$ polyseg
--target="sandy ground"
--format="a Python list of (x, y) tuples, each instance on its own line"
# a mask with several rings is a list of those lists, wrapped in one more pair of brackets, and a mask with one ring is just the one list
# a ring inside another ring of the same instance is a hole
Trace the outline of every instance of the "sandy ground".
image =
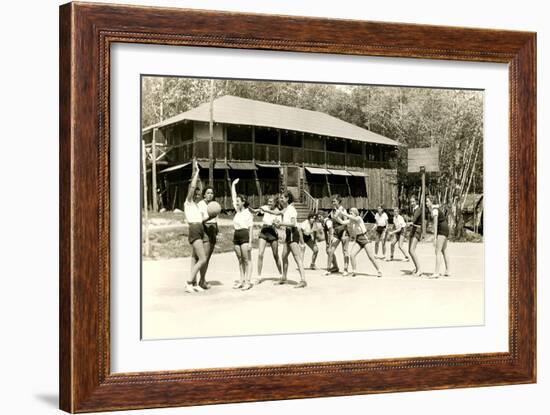
[[(452, 263), (452, 276), (435, 279), (411, 277), (412, 263), (398, 260), (391, 262), (379, 262), (384, 276), (378, 279), (364, 251), (360, 253), (358, 259), (358, 276), (344, 278), (340, 273), (323, 277), (323, 270), (306, 270), (307, 289), (292, 288), (299, 277), (292, 257), (289, 268), (289, 285), (273, 286), (277, 273), (272, 256), (266, 250), (262, 283), (245, 292), (232, 289), (233, 282), (239, 277), (237, 262), (234, 253), (215, 254), (212, 258), (207, 278), (213, 287), (208, 291), (190, 294), (184, 293), (184, 285), (189, 272), (189, 258), (181, 258), (143, 262), (142, 322), (144, 339), (270, 334), (453, 326), (479, 325), (484, 323), (483, 243), (455, 243), (448, 245)], [(418, 247), (423, 270), (432, 272), (434, 268), (433, 244), (425, 243)], [(322, 242), (316, 266), (324, 267), (327, 261)], [(256, 275), (257, 251), (253, 250), (253, 279)], [(337, 253), (340, 267), (343, 263), (340, 246)], [(307, 249), (305, 263), (310, 264), (311, 252)], [(396, 253), (397, 260), (403, 257)]]

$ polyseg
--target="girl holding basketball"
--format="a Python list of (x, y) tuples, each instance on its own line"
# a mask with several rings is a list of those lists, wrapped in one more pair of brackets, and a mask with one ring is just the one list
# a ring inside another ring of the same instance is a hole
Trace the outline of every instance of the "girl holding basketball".
[(253, 283), (260, 283), (265, 249), (268, 244), (272, 251), (273, 255), (280, 277), (282, 276), (282, 269), (281, 262), (278, 251), (278, 235), (274, 223), (275, 219), (282, 217), (282, 213), (278, 207), (279, 203), (277, 197), (269, 197), (266, 205), (262, 206), (258, 209), (250, 209), (255, 213), (263, 213), (262, 226), (259, 236), (258, 265), (258, 277)]
[(350, 258), (349, 255), (349, 233), (347, 229), (347, 221), (343, 213), (346, 213), (346, 209), (341, 205), (341, 197), (338, 195), (332, 195), (332, 204), (333, 208), (330, 214), (334, 230), (328, 253), (327, 264), (327, 272), (325, 272), (326, 277), (331, 274), (331, 266), (337, 248), (340, 243), (342, 244), (342, 249), (344, 260), (344, 269), (342, 276), (348, 276), (348, 267)]
[(414, 264), (415, 268), (413, 271), (413, 275), (416, 277), (420, 277), (422, 274), (420, 267), (420, 263), (416, 251), (417, 245), (422, 237), (422, 232), (421, 228), (422, 224), (422, 210), (417, 201), (416, 196), (411, 196), (410, 200), (410, 204), (413, 212), (412, 221), (406, 225), (411, 226), (411, 230), (409, 236), (409, 254)]
[(248, 203), (246, 197), (242, 194), (237, 194), (236, 189), (239, 179), (233, 180), (231, 191), (233, 206), (236, 212), (233, 220), (234, 230), (234, 239), (233, 237), (234, 249), (239, 263), (240, 279), (233, 287), (235, 289), (248, 290), (253, 287), (250, 281), (251, 273), (251, 243), (253, 223), (253, 216), (251, 212), (248, 208)]
[(445, 212), (438, 206), (433, 203), (432, 197), (426, 197), (426, 205), (430, 212), (433, 219), (433, 223), (434, 243), (436, 260), (435, 267), (435, 271), (431, 278), (439, 278), (440, 274), (439, 273), (441, 262), (441, 256), (443, 256), (446, 270), (444, 276), (450, 276), (450, 261), (447, 249), (447, 243), (449, 235), (449, 228)]
[(200, 278), (198, 286), (204, 289), (209, 289), (210, 285), (206, 281), (206, 275), (211, 257), (214, 251), (217, 240), (218, 230), (217, 216), (210, 217), (208, 210), (208, 204), (214, 200), (214, 190), (212, 186), (206, 186), (202, 192), (203, 198), (198, 204), (200, 210), (203, 216), (203, 222), (206, 238), (203, 245), (206, 256), (206, 262), (200, 271)]
[(303, 288), (307, 286), (302, 257), (299, 244), (300, 240), (300, 233), (298, 229), (297, 216), (297, 212), (293, 204), (294, 198), (290, 191), (285, 191), (280, 198), (281, 205), (283, 209), (283, 214), (282, 221), (276, 219), (275, 222), (276, 226), (284, 226), (286, 235), (285, 240), (285, 244), (283, 248), (283, 256), (282, 260), (283, 266), (283, 276), (276, 284), (285, 284), (287, 280), (288, 265), (288, 257), (290, 253), (292, 253), (300, 274), (300, 282), (293, 288)]
[(356, 276), (357, 265), (356, 257), (363, 249), (367, 254), (367, 255), (377, 272), (377, 277), (382, 277), (382, 275), (371, 246), (367, 234), (367, 229), (362, 217), (361, 217), (357, 208), (354, 207), (350, 209), (350, 213), (344, 212), (341, 214), (349, 220), (349, 227), (351, 228), (351, 232), (355, 237), (355, 243), (352, 247), (351, 251), (352, 277)]
[(206, 263), (206, 255), (203, 242), (206, 238), (203, 223), (204, 218), (198, 205), (201, 200), (201, 192), (197, 185), (199, 174), (199, 166), (195, 160), (194, 165), (195, 172), (192, 178), (184, 204), (184, 213), (189, 226), (188, 240), (192, 248), (190, 278), (187, 282), (185, 288), (185, 292), (189, 293), (194, 292), (203, 291), (202, 287), (196, 285), (196, 279), (197, 275), (201, 269)]

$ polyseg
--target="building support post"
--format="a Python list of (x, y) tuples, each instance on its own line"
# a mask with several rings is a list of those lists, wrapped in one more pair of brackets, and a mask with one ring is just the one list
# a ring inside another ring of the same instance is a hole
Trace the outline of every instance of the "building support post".
[(146, 257), (149, 256), (149, 237), (148, 220), (147, 183), (146, 160), (145, 142), (142, 139), (142, 160), (143, 182), (143, 219), (144, 225), (143, 223), (144, 229), (144, 254)]
[(214, 186), (214, 166), (215, 160), (214, 162), (213, 145), (213, 106), (214, 84), (213, 78), (210, 82), (210, 97), (209, 120), (209, 178), (209, 186)]
[(422, 216), (422, 238), (424, 238), (426, 234), (426, 229), (425, 208), (425, 177), (426, 173), (424, 165), (420, 167), (421, 177), (421, 206), (422, 212), (421, 210)]

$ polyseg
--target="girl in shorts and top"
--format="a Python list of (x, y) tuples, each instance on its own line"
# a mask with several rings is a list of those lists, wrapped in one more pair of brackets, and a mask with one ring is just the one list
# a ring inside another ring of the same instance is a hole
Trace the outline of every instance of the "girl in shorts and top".
[(293, 287), (296, 288), (303, 288), (307, 286), (305, 278), (305, 274), (302, 257), (299, 244), (300, 242), (300, 233), (298, 229), (297, 216), (297, 212), (293, 204), (294, 198), (290, 191), (286, 191), (281, 196), (280, 200), (283, 211), (282, 221), (277, 219), (275, 221), (275, 225), (284, 227), (286, 235), (282, 254), (283, 276), (277, 283), (280, 284), (285, 284), (287, 280), (288, 265), (288, 256), (292, 253), (300, 274), (300, 282)]
[(406, 225), (411, 226), (409, 237), (409, 254), (413, 262), (414, 266), (413, 275), (417, 277), (422, 276), (419, 259), (416, 253), (416, 248), (418, 243), (422, 237), (422, 210), (417, 201), (416, 196), (411, 196), (410, 200), (410, 204), (412, 211), (412, 220)]
[(313, 227), (316, 222), (317, 217), (314, 213), (310, 213), (307, 219), (300, 223), (299, 228), (302, 235), (302, 239), (303, 243), (301, 246), (302, 254), (303, 259), (305, 259), (305, 254), (306, 246), (310, 248), (312, 252), (312, 257), (311, 262), (310, 269), (315, 270), (316, 268), (316, 260), (319, 250), (316, 241), (315, 231)]
[[(333, 233), (328, 253), (327, 268), (330, 268), (337, 248), (340, 243), (342, 244), (342, 248), (344, 260), (344, 269), (342, 276), (348, 276), (349, 254), (349, 236), (346, 219), (342, 214), (346, 212), (345, 208), (341, 204), (341, 199), (339, 195), (334, 195), (332, 198), (332, 205), (333, 207), (330, 216), (333, 227)], [(327, 270), (325, 274), (327, 276), (331, 274), (331, 270)]]
[(383, 277), (371, 247), (367, 235), (367, 229), (363, 220), (359, 213), (358, 209), (354, 207), (350, 209), (350, 214), (344, 212), (341, 214), (349, 220), (348, 228), (355, 239), (355, 243), (352, 247), (351, 252), (352, 276), (356, 276), (357, 266), (357, 256), (363, 249), (367, 254), (367, 255), (377, 272), (377, 277)]
[(251, 242), (253, 222), (253, 216), (248, 207), (247, 197), (241, 194), (237, 194), (236, 189), (239, 179), (235, 179), (232, 184), (231, 191), (233, 206), (236, 212), (233, 219), (234, 233), (233, 241), (234, 245), (234, 249), (238, 260), (240, 273), (240, 280), (235, 282), (234, 289), (248, 290), (253, 287), (250, 280), (251, 274)]
[(390, 247), (391, 248), (389, 261), (393, 261), (394, 258), (395, 246), (397, 243), (399, 250), (404, 254), (405, 261), (409, 261), (409, 258), (403, 248), (402, 243), (407, 225), (403, 217), (400, 213), (400, 210), (397, 206), (394, 210), (393, 223), (394, 221), (394, 230), (388, 233), (389, 235), (394, 237)]
[[(330, 245), (333, 238), (334, 231), (332, 219), (330, 217), (327, 213), (321, 213), (321, 225), (323, 230), (327, 256), (327, 258), (330, 250)], [(332, 273), (338, 273), (339, 271), (337, 260), (335, 254), (332, 257), (332, 264), (328, 261), (327, 268), (327, 272)]]
[(449, 235), (449, 227), (445, 212), (437, 205), (433, 203), (432, 197), (426, 197), (426, 205), (431, 214), (433, 221), (434, 244), (436, 260), (435, 265), (435, 271), (431, 278), (440, 278), (441, 255), (443, 257), (445, 264), (445, 268), (446, 270), (444, 276), (450, 276), (450, 261), (447, 249), (447, 243)]
[(185, 288), (185, 292), (189, 293), (202, 291), (205, 289), (196, 283), (197, 275), (206, 263), (206, 255), (203, 243), (207, 238), (204, 229), (203, 221), (205, 219), (198, 205), (202, 198), (200, 189), (197, 186), (199, 174), (199, 166), (195, 160), (194, 165), (195, 172), (192, 178), (184, 204), (184, 213), (189, 227), (188, 236), (188, 240), (192, 248), (190, 278), (186, 283)]
[(279, 203), (277, 197), (269, 197), (266, 205), (261, 206), (259, 209), (251, 209), (252, 212), (263, 214), (262, 225), (259, 235), (258, 260), (258, 274), (257, 279), (252, 282), (256, 283), (260, 283), (261, 279), (265, 249), (268, 244), (271, 248), (280, 278), (282, 275), (282, 269), (281, 262), (278, 251), (278, 233), (274, 225), (274, 220), (282, 217), (282, 213), (279, 207)]
[(214, 201), (214, 190), (212, 186), (208, 186), (203, 189), (202, 195), (203, 199), (197, 204), (203, 216), (203, 224), (206, 237), (203, 244), (206, 256), (206, 261), (200, 272), (200, 278), (198, 286), (204, 289), (209, 289), (210, 287), (206, 280), (206, 275), (211, 257), (214, 251), (217, 240), (217, 236), (219, 232), (218, 228), (217, 217), (209, 218), (207, 207), (210, 202)]
[[(387, 214), (384, 212), (383, 207), (379, 205), (376, 212), (375, 217), (375, 223), (376, 236), (375, 247), (375, 254), (377, 258), (385, 258), (386, 254), (386, 232), (389, 219)], [(382, 256), (378, 255), (380, 242), (382, 245)]]

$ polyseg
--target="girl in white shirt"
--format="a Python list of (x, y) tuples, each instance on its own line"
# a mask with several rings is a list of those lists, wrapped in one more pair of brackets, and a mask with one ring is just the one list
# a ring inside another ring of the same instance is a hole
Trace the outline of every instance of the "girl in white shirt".
[[(382, 205), (378, 205), (377, 212), (375, 215), (375, 228), (376, 232), (375, 249), (375, 256), (379, 258), (385, 258), (386, 254), (386, 242), (387, 232), (386, 232), (389, 219), (387, 214), (385, 213)], [(380, 242), (382, 245), (382, 256), (378, 256)]]
[(197, 274), (206, 263), (206, 255), (203, 244), (203, 240), (205, 237), (203, 222), (204, 219), (198, 204), (201, 199), (201, 192), (197, 185), (199, 174), (199, 166), (195, 160), (194, 165), (195, 172), (190, 183), (186, 199), (184, 203), (184, 213), (189, 226), (188, 240), (192, 248), (190, 278), (187, 282), (185, 288), (185, 292), (191, 293), (192, 292), (203, 291), (203, 288), (196, 284), (196, 280)]
[(280, 198), (281, 205), (283, 209), (283, 216), (282, 221), (275, 220), (275, 226), (285, 226), (286, 234), (285, 244), (283, 248), (283, 255), (282, 259), (283, 269), (283, 277), (276, 283), (281, 284), (285, 284), (287, 279), (288, 263), (288, 257), (291, 252), (299, 269), (300, 277), (300, 282), (293, 288), (303, 288), (307, 286), (304, 269), (302, 256), (300, 250), (300, 233), (298, 229), (297, 216), (297, 211), (293, 205), (294, 197), (290, 191), (285, 191)]
[(205, 235), (203, 239), (203, 244), (206, 255), (206, 262), (200, 271), (200, 277), (198, 287), (209, 290), (210, 286), (206, 281), (206, 275), (211, 257), (214, 251), (217, 240), (218, 231), (217, 217), (210, 218), (208, 212), (208, 204), (214, 200), (214, 188), (211, 186), (207, 186), (202, 190), (203, 199), (197, 204), (203, 217), (203, 223)]
[(391, 243), (391, 252), (389, 261), (393, 261), (394, 257), (395, 246), (397, 243), (399, 250), (404, 254), (405, 261), (409, 261), (409, 258), (403, 248), (402, 243), (407, 225), (404, 219), (400, 214), (400, 209), (396, 207), (394, 210), (394, 215), (393, 219), (394, 225), (394, 230), (388, 234), (395, 237)]
[(251, 242), (253, 223), (253, 216), (248, 207), (246, 196), (241, 194), (237, 195), (236, 189), (239, 179), (233, 180), (231, 191), (233, 206), (236, 212), (233, 220), (234, 230), (234, 236), (233, 240), (235, 252), (239, 263), (240, 279), (233, 287), (235, 289), (248, 290), (253, 287), (250, 280), (251, 274)]
[(316, 238), (315, 231), (314, 227), (317, 222), (317, 217), (314, 213), (310, 213), (307, 219), (300, 223), (299, 228), (302, 236), (301, 238), (301, 242), (302, 258), (305, 258), (305, 250), (307, 245), (312, 251), (312, 256), (310, 269), (316, 270), (316, 260), (319, 250), (316, 242)]
[(357, 208), (354, 207), (350, 209), (350, 215), (346, 212), (342, 213), (343, 216), (348, 219), (350, 224), (347, 226), (351, 228), (351, 232), (355, 239), (355, 243), (352, 247), (351, 251), (352, 277), (356, 276), (357, 266), (356, 256), (363, 250), (367, 253), (367, 255), (377, 272), (377, 277), (382, 277), (382, 274), (378, 265), (367, 235), (367, 230), (364, 222)]
[(279, 209), (278, 204), (278, 199), (275, 197), (269, 197), (266, 205), (261, 206), (259, 209), (250, 209), (255, 213), (263, 213), (262, 227), (259, 236), (258, 261), (257, 267), (258, 276), (254, 283), (260, 283), (263, 265), (264, 252), (267, 245), (271, 247), (274, 259), (281, 279), (282, 273), (282, 269), (281, 262), (278, 251), (278, 234), (274, 224), (275, 219), (279, 219), (282, 217), (282, 213)]

